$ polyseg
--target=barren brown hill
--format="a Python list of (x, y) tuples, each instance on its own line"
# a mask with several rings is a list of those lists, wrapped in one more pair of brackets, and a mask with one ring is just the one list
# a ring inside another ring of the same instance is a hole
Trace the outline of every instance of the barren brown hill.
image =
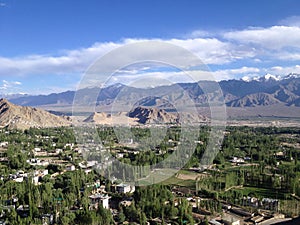
[(100, 123), (103, 121), (106, 121), (111, 119), (111, 115), (109, 114), (108, 114), (101, 112), (95, 112), (93, 113), (82, 122)]
[(88, 123), (92, 123), (100, 125), (137, 125), (138, 123), (135, 118), (131, 118), (127, 116), (125, 112), (120, 112), (112, 114), (107, 113), (103, 112), (95, 112), (90, 115), (90, 116), (83, 120), (83, 122)]
[(11, 129), (27, 129), (31, 127), (54, 127), (67, 126), (71, 124), (71, 121), (66, 118), (57, 116), (50, 113), (44, 110), (39, 109), (30, 107), (22, 106), (18, 106), (9, 102), (5, 99), (0, 99), (0, 127), (7, 127)]

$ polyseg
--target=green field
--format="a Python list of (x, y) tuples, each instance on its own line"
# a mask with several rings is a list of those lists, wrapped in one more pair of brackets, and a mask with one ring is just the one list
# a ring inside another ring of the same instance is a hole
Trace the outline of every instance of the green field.
[(280, 190), (263, 188), (247, 186), (242, 187), (244, 188), (239, 189), (243, 194), (245, 196), (253, 196), (261, 198), (268, 198), (281, 199), (285, 199), (285, 194), (288, 194), (286, 193), (285, 193)]
[(185, 187), (192, 189), (196, 189), (196, 185), (194, 180), (185, 180), (179, 179), (173, 176), (173, 177), (170, 178), (162, 182), (162, 184), (167, 185), (171, 185)]

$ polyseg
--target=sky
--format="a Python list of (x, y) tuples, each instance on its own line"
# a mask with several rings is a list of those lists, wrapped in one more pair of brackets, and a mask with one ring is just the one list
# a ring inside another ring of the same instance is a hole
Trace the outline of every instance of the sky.
[[(154, 40), (161, 41), (182, 47), (196, 55), (210, 70), (216, 80), (235, 79), (246, 77), (262, 76), (269, 73), (276, 75), (286, 75), (290, 73), (300, 73), (300, 0), (259, 0), (245, 1), (231, 0), (225, 1), (219, 0), (153, 0), (149, 1), (143, 0), (91, 0), (87, 1), (79, 0), (61, 0), (57, 1), (49, 0), (0, 0), (0, 94), (24, 93), (33, 94), (43, 94), (71, 90), (75, 90), (88, 69), (95, 61), (111, 51), (129, 43)], [(151, 68), (145, 70), (145, 66), (127, 68), (123, 70), (124, 74), (118, 74), (114, 79), (119, 82), (124, 82), (128, 79), (136, 77), (141, 73), (149, 77), (177, 77), (180, 82), (181, 71), (165, 69), (161, 71)]]

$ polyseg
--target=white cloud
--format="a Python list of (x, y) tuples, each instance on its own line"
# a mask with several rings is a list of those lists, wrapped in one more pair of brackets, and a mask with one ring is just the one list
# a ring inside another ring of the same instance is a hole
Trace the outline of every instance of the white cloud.
[(282, 71), (284, 68), (281, 66), (275, 66), (273, 67), (269, 68), (272, 70)]
[(186, 36), (189, 38), (199, 38), (210, 37), (214, 36), (214, 33), (204, 30), (197, 30), (193, 31), (189, 34)]
[(300, 26), (300, 16), (292, 16), (288, 17), (284, 19), (279, 22), (280, 25), (289, 26)]
[[(112, 50), (125, 44), (145, 41), (147, 40), (135, 39), (125, 39), (121, 42), (117, 43), (110, 42), (104, 43), (97, 43), (92, 46), (91, 47), (68, 51), (63, 51), (60, 56), (38, 55), (30, 55), (23, 57), (18, 57), (10, 58), (0, 57), (0, 76), (15, 75), (28, 75), (37, 74), (41, 75), (58, 74), (65, 74), (82, 73), (97, 59)], [(206, 64), (220, 64), (229, 63), (236, 60), (253, 56), (252, 52), (245, 48), (238, 48), (230, 43), (224, 42), (214, 38), (197, 38), (193, 39), (177, 39), (163, 40), (168, 43), (180, 46), (190, 51), (195, 54)], [(179, 63), (182, 61), (182, 56), (177, 54), (172, 54), (172, 52), (157, 52), (153, 51), (152, 56), (156, 55), (158, 59), (167, 57)], [(120, 60), (124, 57), (131, 57), (130, 54), (143, 54), (143, 49), (137, 49), (120, 56), (115, 60)], [(113, 61), (109, 63), (114, 63)]]
[(253, 67), (242, 67), (240, 68), (230, 69), (218, 70), (214, 72), (213, 72), (217, 80), (221, 80), (232, 79), (236, 78), (236, 76), (240, 76), (238, 77), (244, 76), (251, 77), (256, 75), (260, 73), (261, 70), (259, 68)]
[[(127, 85), (136, 87), (141, 88), (156, 87), (154, 86), (168, 85), (176, 83), (192, 83), (196, 82), (200, 80), (215, 80), (215, 78), (212, 73), (211, 73), (207, 71), (189, 71), (185, 72), (181, 71), (175, 71), (171, 72), (151, 72), (139, 74), (134, 76), (134, 78), (130, 75), (117, 75), (110, 78), (111, 80), (108, 81), (106, 85), (108, 86), (114, 83), (122, 83)], [(199, 80), (194, 79), (195, 76), (199, 78)]]
[(17, 89), (15, 88), (19, 88), (17, 87), (23, 84), (22, 83), (18, 81), (12, 81), (2, 80), (2, 85), (0, 85), (0, 90), (7, 92), (5, 91), (11, 91)]
[(239, 68), (219, 70), (211, 72), (209, 71), (198, 70), (176, 71), (150, 72), (137, 73), (133, 76), (129, 73), (122, 73), (116, 74), (109, 79), (112, 79), (108, 81), (107, 85), (114, 83), (122, 83), (133, 86), (137, 85), (145, 87), (164, 85), (175, 83), (179, 83), (196, 82), (202, 80), (215, 80), (217, 81), (231, 79), (235, 78), (236, 76), (247, 75), (250, 77), (259, 75), (258, 74), (262, 71), (258, 68), (252, 67), (243, 67)]
[(238, 42), (244, 44), (251, 45), (251, 44), (257, 47), (261, 47), (263, 49), (279, 50), (285, 47), (289, 47), (300, 48), (300, 27), (294, 26), (273, 26), (268, 28), (257, 28), (257, 27), (239, 31), (235, 31), (227, 32), (223, 35), (225, 39)]
[(189, 50), (195, 54), (206, 64), (223, 64), (232, 62), (241, 57), (243, 58), (248, 57), (252, 57), (252, 53), (244, 49), (238, 48), (230, 43), (219, 40), (215, 38), (196, 38), (192, 39), (172, 39), (167, 42), (180, 46)]
[(92, 46), (88, 48), (81, 49), (69, 51), (64, 51), (62, 55), (57, 57), (45, 55), (31, 55), (23, 57), (19, 57), (11, 58), (0, 57), (0, 76), (13, 75), (27, 75), (38, 74), (42, 75), (61, 74), (65, 74), (82, 73), (94, 60), (120, 45), (116, 43), (97, 43)]
[[(154, 40), (162, 41), (182, 47), (197, 55), (204, 64), (213, 65), (224, 65), (228, 68), (232, 62), (238, 62), (238, 65), (246, 65), (233, 69), (221, 69), (213, 73), (217, 80), (225, 79), (229, 79), (242, 76), (252, 76), (263, 73), (267, 70), (271, 73), (280, 71), (276, 64), (280, 65), (280, 62), (293, 61), (295, 62), (300, 60), (300, 27), (298, 27), (296, 22), (300, 17), (289, 18), (281, 23), (285, 25), (268, 27), (264, 28), (260, 27), (253, 27), (242, 30), (230, 31), (223, 31), (213, 33), (203, 30), (197, 30), (191, 33), (188, 37), (180, 39), (177, 38), (165, 40), (157, 39)], [(51, 75), (54, 74), (68, 75), (75, 74), (83, 74), (95, 60), (109, 52), (121, 46), (128, 44), (150, 40), (151, 39), (139, 39), (130, 38), (117, 42), (109, 42), (97, 43), (87, 48), (83, 48), (72, 50), (65, 50), (58, 53), (58, 56), (48, 55), (30, 55), (19, 57), (0, 57), (0, 75), (4, 78), (10, 76)], [(128, 59), (137, 54), (141, 56), (160, 59), (167, 58), (179, 64), (182, 62), (182, 55), (167, 51), (155, 51), (145, 54), (142, 48), (140, 49), (131, 49), (130, 51), (120, 55), (115, 59), (107, 62), (107, 68), (100, 68), (109, 71), (117, 61), (122, 62), (122, 60)], [(141, 72), (154, 77), (161, 77), (163, 72), (148, 72), (149, 66), (146, 64), (141, 67), (134, 67), (120, 70), (125, 76), (121, 79), (128, 79), (139, 75)], [(260, 68), (246, 66), (247, 60), (256, 63)], [(282, 73), (294, 69), (298, 71), (296, 67), (282, 68)], [(172, 74), (180, 81), (179, 72)], [(262, 68), (267, 64), (274, 68)], [(170, 71), (165, 77), (172, 76)]]
[(247, 67), (245, 66), (240, 68), (234, 69), (224, 70), (222, 71), (227, 71), (231, 74), (239, 74), (252, 73), (256, 73), (260, 72), (260, 69), (255, 67)]
[(299, 61), (300, 59), (300, 50), (299, 53), (295, 52), (289, 52), (283, 51), (285, 52), (279, 52), (273, 55), (277, 58), (284, 61)]
[(300, 74), (300, 65), (293, 65), (295, 66), (290, 66), (284, 67), (280, 66), (276, 66), (269, 68), (265, 68), (262, 70), (266, 73), (270, 73), (271, 74), (283, 76), (287, 75), (291, 73), (296, 73)]

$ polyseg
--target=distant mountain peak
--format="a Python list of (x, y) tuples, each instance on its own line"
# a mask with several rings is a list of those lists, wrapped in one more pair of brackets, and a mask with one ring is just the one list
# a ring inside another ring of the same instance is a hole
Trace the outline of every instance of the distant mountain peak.
[(247, 82), (251, 82), (253, 79), (253, 77), (245, 76), (240, 79), (241, 80)]
[(279, 81), (283, 78), (279, 75), (273, 75), (269, 73), (268, 73), (263, 76), (254, 76), (256, 77), (245, 76), (240, 79), (246, 82), (256, 81), (261, 82), (266, 82)]
[(283, 79), (287, 79), (300, 78), (300, 74), (296, 73), (290, 73), (284, 77), (283, 78)]
[(255, 81), (260, 82), (271, 82), (291, 79), (295, 79), (300, 78), (300, 74), (296, 73), (290, 73), (287, 75), (283, 76), (279, 75), (275, 75), (268, 73), (263, 76), (254, 76), (256, 77), (246, 76), (242, 77), (240, 80), (247, 82)]
[(271, 73), (268, 73), (262, 77), (265, 81), (273, 80), (277, 81), (281, 80), (281, 76), (278, 75), (278, 76), (270, 74)]

